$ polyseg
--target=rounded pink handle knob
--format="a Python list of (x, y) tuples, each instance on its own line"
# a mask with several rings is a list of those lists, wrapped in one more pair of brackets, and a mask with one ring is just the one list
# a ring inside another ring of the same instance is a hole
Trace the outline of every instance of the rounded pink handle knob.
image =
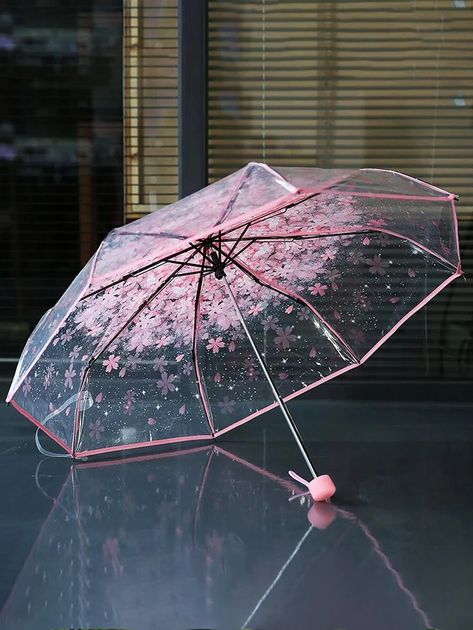
[(318, 502), (325, 501), (329, 499), (334, 495), (336, 491), (336, 487), (333, 481), (330, 476), (325, 474), (317, 477), (310, 481), (307, 487), (314, 501)]
[(331, 498), (336, 493), (336, 487), (333, 481), (329, 475), (322, 475), (316, 477), (309, 482), (293, 471), (289, 471), (289, 475), (294, 479), (307, 487), (312, 498), (315, 502), (325, 501)]

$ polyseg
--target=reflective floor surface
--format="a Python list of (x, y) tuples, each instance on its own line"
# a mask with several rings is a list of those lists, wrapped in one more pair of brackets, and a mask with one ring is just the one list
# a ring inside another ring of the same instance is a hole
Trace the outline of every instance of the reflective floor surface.
[(257, 630), (468, 630), (473, 628), (473, 502), (473, 442), (472, 409), (466, 405), (397, 405), (303, 401), (291, 406), (320, 472), (330, 472), (339, 489), (335, 502), (315, 508), (286, 473), (290, 467), (305, 476), (304, 464), (287, 436), (283, 421), (277, 414), (270, 414), (234, 436), (234, 441), (170, 452), (143, 453), (138, 457), (71, 464), (66, 460), (43, 458), (35, 449), (33, 427), (10, 408), (2, 407), (0, 429), (0, 468), (2, 481), (0, 630), (47, 630), (63, 628), (126, 628), (130, 630), (250, 629)]

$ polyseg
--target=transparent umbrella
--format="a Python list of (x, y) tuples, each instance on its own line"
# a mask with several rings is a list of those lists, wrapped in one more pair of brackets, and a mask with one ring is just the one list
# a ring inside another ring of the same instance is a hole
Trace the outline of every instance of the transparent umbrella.
[(315, 499), (327, 499), (336, 489), (328, 475), (318, 477), (286, 402), (364, 363), (405, 321), (461, 273), (454, 195), (400, 173), (373, 169), (338, 171), (307, 168), (273, 168), (253, 162), (239, 171), (170, 206), (111, 232), (56, 306), (43, 317), (25, 347), (7, 399), (61, 445), (73, 458), (183, 441), (212, 440), (279, 405), (311, 473), (310, 491)]

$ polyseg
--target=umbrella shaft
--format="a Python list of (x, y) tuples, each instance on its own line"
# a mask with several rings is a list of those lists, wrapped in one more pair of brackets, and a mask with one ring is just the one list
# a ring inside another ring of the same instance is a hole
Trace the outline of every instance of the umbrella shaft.
[(265, 361), (258, 349), (244, 319), (235, 297), (226, 277), (224, 275), (223, 280), (227, 288), (228, 292), (238, 316), (241, 324), (246, 334), (254, 352), (276, 400), (292, 433), (298, 447), (311, 473), (315, 479), (317, 474), (309, 456), (303, 443), (302, 438), (296, 425), (284, 401), (278, 391), (268, 369)]

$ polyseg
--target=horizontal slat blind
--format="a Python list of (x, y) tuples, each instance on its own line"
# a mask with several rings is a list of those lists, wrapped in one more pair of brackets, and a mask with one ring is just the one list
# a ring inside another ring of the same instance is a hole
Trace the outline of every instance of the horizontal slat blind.
[[(404, 171), (461, 195), (459, 210), (464, 267), (468, 277), (473, 272), (471, 231), (473, 210), (473, 3), (448, 0), (285, 1), (209, 0), (209, 178), (212, 182), (251, 160), (262, 160), (274, 165), (323, 167), (327, 168), (378, 167)], [(472, 377), (473, 296), (470, 284), (458, 281), (411, 321), (384, 352), (373, 358), (362, 372), (367, 378)]]
[(128, 0), (125, 5), (124, 57), (125, 61), (124, 80), (126, 207), (126, 219), (131, 220), (175, 201), (178, 193), (178, 0)]

